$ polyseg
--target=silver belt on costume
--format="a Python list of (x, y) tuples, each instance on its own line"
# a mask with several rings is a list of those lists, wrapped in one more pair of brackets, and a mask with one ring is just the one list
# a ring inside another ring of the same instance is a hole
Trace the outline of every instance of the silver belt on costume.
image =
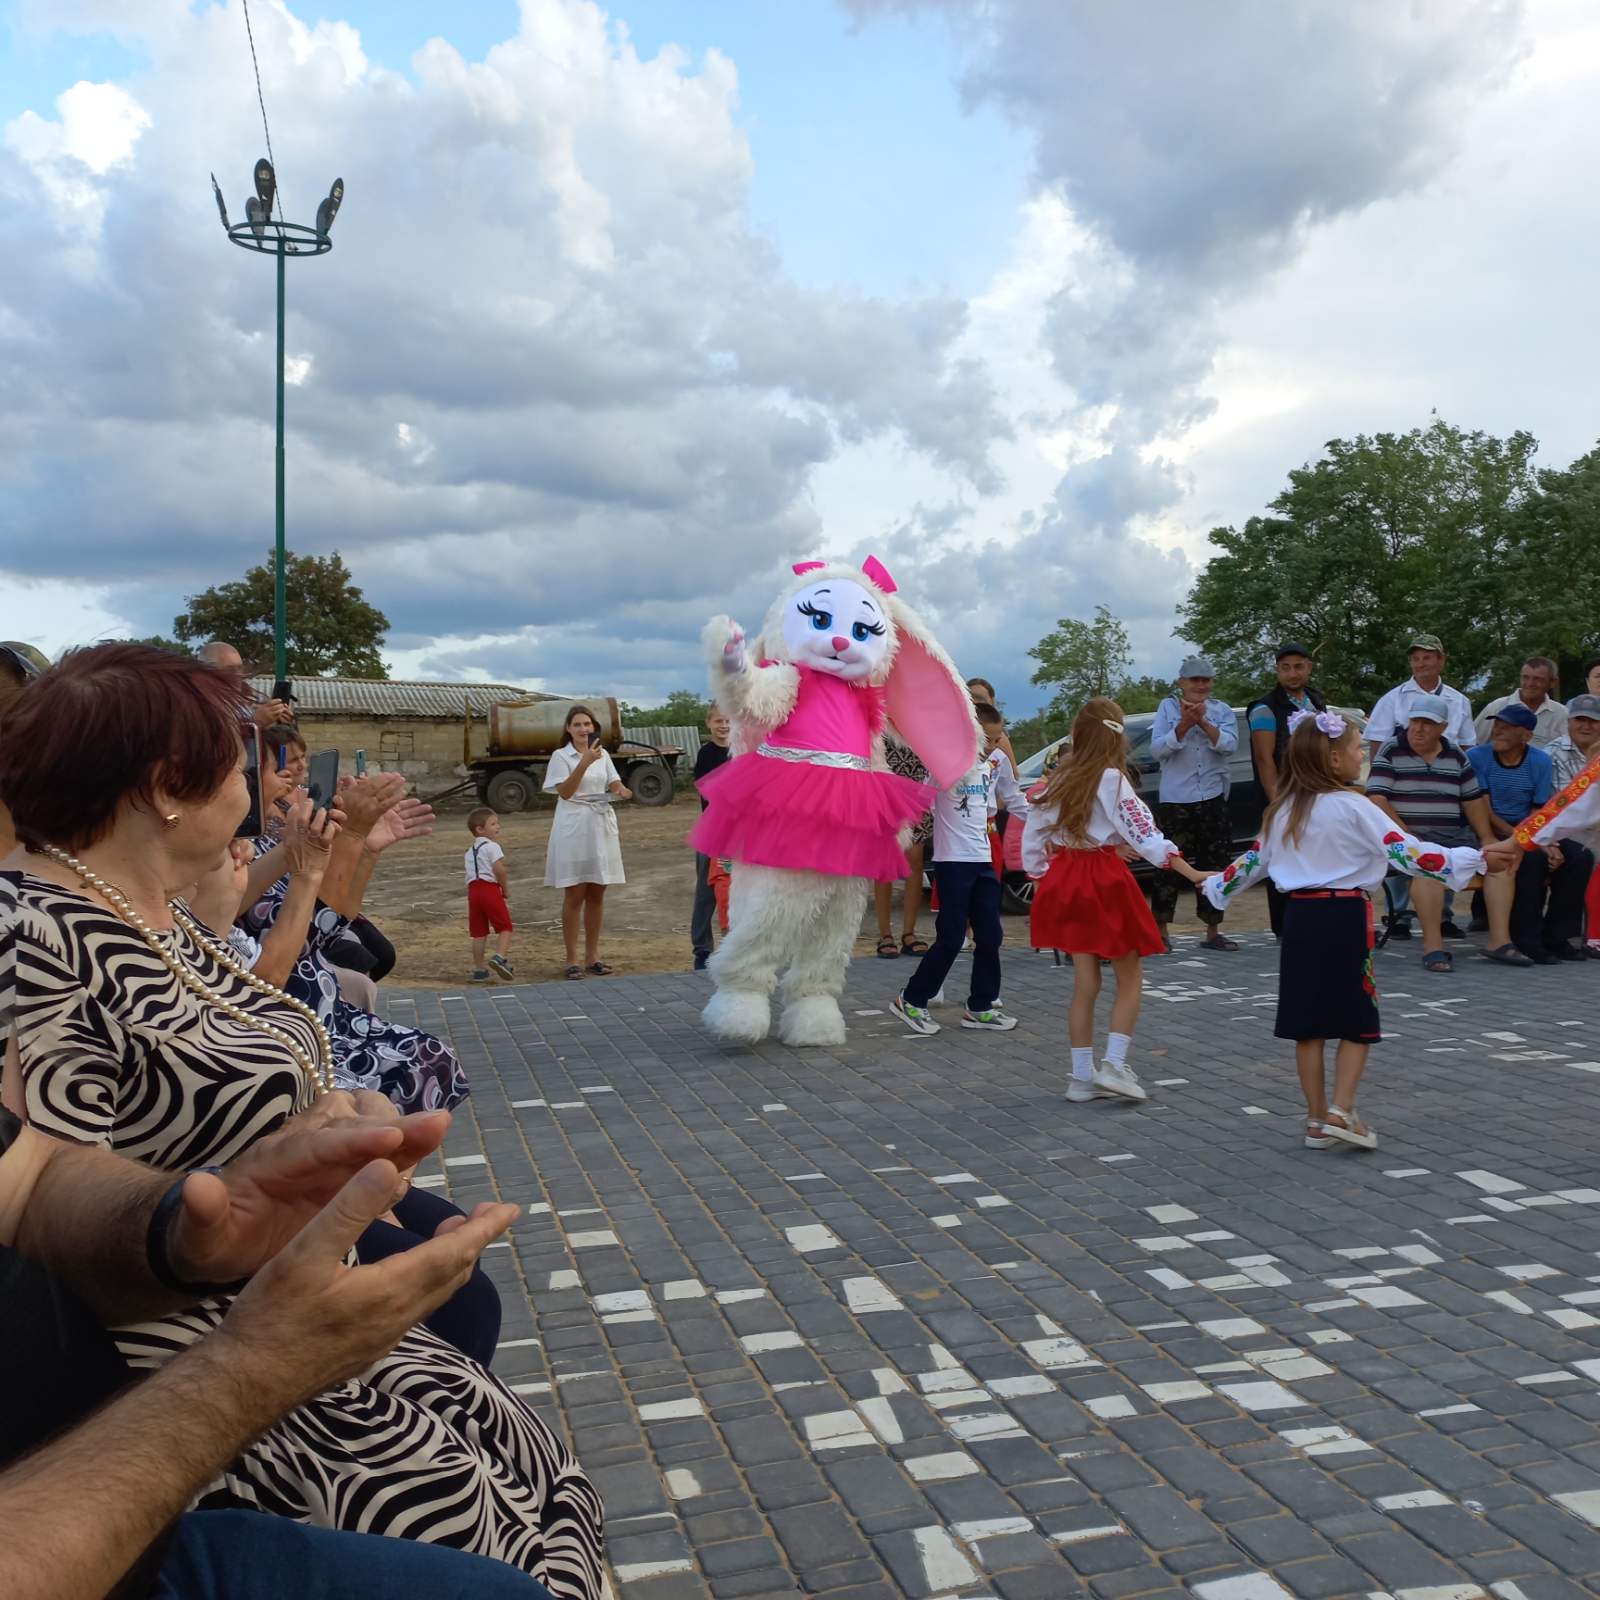
[(777, 746), (764, 742), (758, 746), (755, 753), (761, 756), (788, 762), (809, 764), (838, 769), (862, 771), (870, 770), (869, 758), (848, 753), (801, 748)]

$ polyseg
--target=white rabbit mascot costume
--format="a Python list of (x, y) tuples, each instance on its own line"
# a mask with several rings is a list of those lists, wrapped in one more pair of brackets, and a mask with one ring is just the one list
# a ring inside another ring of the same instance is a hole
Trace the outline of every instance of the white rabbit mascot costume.
[(702, 1014), (710, 1032), (730, 1041), (757, 1042), (771, 1031), (771, 992), (784, 972), (781, 1040), (792, 1045), (835, 1045), (846, 1039), (839, 999), (871, 882), (903, 878), (909, 870), (901, 835), (931, 804), (934, 790), (886, 770), (882, 730), (887, 719), (942, 789), (959, 780), (977, 760), (979, 735), (968, 692), (954, 667), (917, 616), (896, 595), (896, 583), (874, 556), (860, 568), (813, 561), (794, 566), (798, 581), (770, 610), (751, 659), (742, 630), (727, 616), (712, 620), (703, 636), (711, 664), (714, 698), (734, 722), (733, 756), (701, 784), (708, 807), (690, 837), (698, 852), (733, 860), (729, 934), (709, 965), (717, 990)]

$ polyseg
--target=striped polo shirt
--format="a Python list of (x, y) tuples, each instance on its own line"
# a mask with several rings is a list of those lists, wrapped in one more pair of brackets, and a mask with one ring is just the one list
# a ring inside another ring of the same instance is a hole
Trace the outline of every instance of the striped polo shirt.
[(1384, 798), (1407, 829), (1422, 838), (1433, 838), (1435, 830), (1454, 830), (1466, 826), (1463, 804), (1483, 796), (1483, 789), (1465, 753), (1446, 738), (1431, 763), (1414, 754), (1403, 731), (1382, 746), (1373, 759), (1366, 789), (1368, 796)]

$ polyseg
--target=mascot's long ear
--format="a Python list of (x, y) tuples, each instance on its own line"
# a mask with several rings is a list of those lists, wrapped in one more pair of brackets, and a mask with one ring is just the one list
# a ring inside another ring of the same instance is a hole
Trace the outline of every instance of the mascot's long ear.
[(895, 596), (887, 601), (898, 635), (898, 646), (885, 687), (886, 717), (924, 764), (936, 785), (946, 789), (967, 774), (977, 759), (981, 739), (969, 692), (954, 666), (914, 612)]

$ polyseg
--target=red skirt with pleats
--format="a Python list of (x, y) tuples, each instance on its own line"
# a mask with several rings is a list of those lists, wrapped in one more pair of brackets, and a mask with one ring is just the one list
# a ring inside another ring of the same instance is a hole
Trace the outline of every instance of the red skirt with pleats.
[(1164, 944), (1144, 895), (1125, 862), (1111, 846), (1096, 849), (1063, 849), (1054, 856), (1047, 872), (1037, 885), (1031, 916), (1031, 941), (1034, 947), (1117, 960), (1132, 954), (1147, 956), (1163, 953)]

